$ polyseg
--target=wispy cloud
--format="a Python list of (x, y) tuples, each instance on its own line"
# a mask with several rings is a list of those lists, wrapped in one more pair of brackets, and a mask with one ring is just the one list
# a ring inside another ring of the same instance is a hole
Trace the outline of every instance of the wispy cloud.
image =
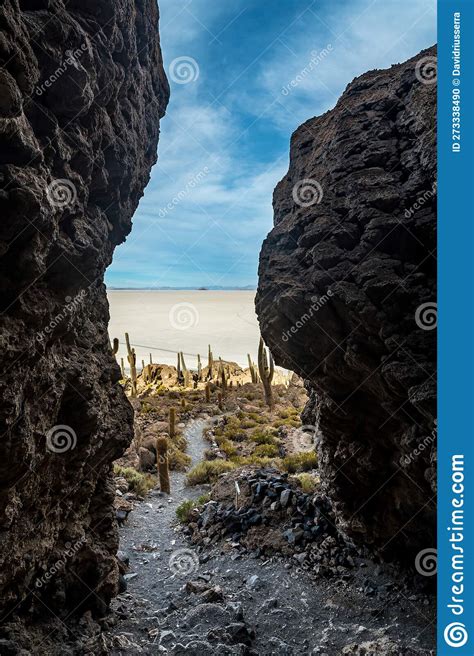
[[(331, 108), (346, 85), (358, 74), (403, 60), (434, 42), (436, 26), (434, 1), (418, 0), (402, 4), (394, 0), (282, 0), (275, 4), (253, 0), (227, 0), (223, 3), (206, 0), (161, 0), (161, 38), (166, 69), (179, 57), (193, 58), (199, 68), (198, 78), (186, 85), (171, 81), (172, 94), (167, 116), (163, 119), (158, 162), (134, 220), (134, 228), (126, 243), (119, 248), (107, 276), (108, 284), (120, 286), (243, 285), (255, 283), (259, 248), (272, 223), (272, 195), (274, 187), (288, 167), (288, 146), (291, 132), (302, 122)], [(309, 72), (300, 77), (315, 55), (330, 46), (331, 50)], [(285, 95), (282, 89), (298, 77), (298, 83)]]

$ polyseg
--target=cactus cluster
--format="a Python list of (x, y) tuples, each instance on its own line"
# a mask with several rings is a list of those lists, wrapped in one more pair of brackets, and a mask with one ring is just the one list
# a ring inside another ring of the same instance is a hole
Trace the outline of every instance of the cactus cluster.
[[(208, 346), (208, 365), (206, 374), (204, 378), (201, 356), (197, 354), (197, 372), (193, 372), (188, 369), (182, 351), (177, 353), (177, 385), (186, 388), (193, 386), (197, 389), (199, 382), (205, 382), (206, 401), (210, 403), (211, 389), (209, 383), (215, 383), (221, 390), (221, 396), (225, 397), (227, 390), (234, 386), (230, 378), (230, 367), (219, 357), (217, 367), (210, 344)], [(270, 351), (267, 352), (261, 338), (259, 348), (257, 366), (253, 361), (250, 354), (247, 354), (251, 382), (256, 385), (261, 381), (263, 385), (266, 401), (269, 406), (273, 408), (273, 398), (271, 386), (274, 373), (274, 363)], [(127, 359), (130, 365), (131, 397), (137, 396), (137, 373), (135, 349), (131, 347), (128, 333), (125, 333), (127, 352)], [(141, 363), (142, 367), (141, 374), (145, 383), (151, 382), (151, 371), (143, 359)], [(119, 351), (119, 340), (115, 337), (111, 346), (114, 355)], [(120, 362), (122, 379), (127, 379), (123, 357)], [(151, 352), (149, 355), (150, 365), (154, 363)], [(238, 387), (242, 384), (237, 382)]]

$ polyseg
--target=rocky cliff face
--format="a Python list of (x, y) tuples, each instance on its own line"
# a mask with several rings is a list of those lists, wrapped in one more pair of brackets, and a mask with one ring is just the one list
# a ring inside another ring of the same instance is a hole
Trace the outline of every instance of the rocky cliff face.
[(48, 608), (61, 617), (75, 610), (103, 611), (117, 587), (116, 551), (118, 538), (112, 505), (114, 492), (110, 477), (111, 463), (124, 450), (132, 436), (132, 412), (118, 384), (119, 374), (107, 337), (108, 310), (103, 277), (114, 250), (129, 232), (133, 215), (155, 162), (160, 120), (165, 112), (169, 91), (163, 68), (157, 29), (158, 12), (155, 0), (5, 0), (0, 7), (0, 289), (1, 293), (0, 488), (0, 594), (3, 618), (8, 620), (21, 611)]
[(434, 48), (392, 69), (371, 71), (351, 82), (334, 109), (303, 124), (292, 136), (289, 172), (274, 191), (275, 226), (262, 246), (256, 306), (263, 334), (278, 363), (305, 377), (310, 396), (303, 423), (315, 425), (323, 483), (334, 504), (340, 526), (351, 536), (384, 552), (402, 554), (434, 545), (435, 374), (436, 228), (436, 149), (435, 145), (436, 87), (433, 76)]

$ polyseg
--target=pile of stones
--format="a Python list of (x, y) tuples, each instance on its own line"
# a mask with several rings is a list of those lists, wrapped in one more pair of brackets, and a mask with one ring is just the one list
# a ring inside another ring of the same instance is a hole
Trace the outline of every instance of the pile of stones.
[(355, 566), (354, 558), (360, 555), (352, 543), (338, 531), (330, 501), (321, 493), (306, 494), (286, 474), (273, 469), (262, 469), (249, 473), (242, 472), (235, 480), (235, 497), (231, 499), (210, 500), (190, 524), (188, 530), (194, 543), (209, 545), (224, 540), (236, 546), (257, 550), (262, 556), (277, 553), (292, 557), (300, 565), (322, 575), (342, 575)]

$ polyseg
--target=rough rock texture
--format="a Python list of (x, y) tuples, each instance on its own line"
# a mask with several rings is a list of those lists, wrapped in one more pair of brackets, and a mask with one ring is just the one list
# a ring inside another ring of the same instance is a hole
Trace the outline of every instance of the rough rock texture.
[(0, 7), (0, 227), (1, 355), (0, 428), (0, 593), (2, 612), (9, 620), (21, 610), (46, 607), (62, 617), (75, 610), (103, 611), (117, 587), (118, 569), (114, 555), (119, 541), (113, 511), (114, 491), (110, 476), (111, 462), (122, 453), (132, 437), (132, 410), (117, 383), (121, 374), (112, 356), (107, 334), (108, 306), (102, 277), (116, 247), (130, 230), (132, 217), (155, 162), (160, 120), (164, 113), (169, 95), (157, 32), (158, 11), (155, 0), (5, 0)]
[(303, 124), (292, 136), (289, 172), (274, 191), (275, 226), (262, 246), (256, 306), (263, 334), (278, 363), (305, 377), (310, 397), (303, 423), (316, 425), (322, 480), (332, 501), (340, 524), (348, 534), (385, 552), (404, 553), (434, 545), (435, 334), (430, 309), (419, 306), (436, 301), (436, 200), (435, 196), (436, 154), (435, 140), (436, 84), (422, 82), (417, 63), (436, 54), (433, 48), (392, 69), (371, 71), (351, 82), (334, 109)]

